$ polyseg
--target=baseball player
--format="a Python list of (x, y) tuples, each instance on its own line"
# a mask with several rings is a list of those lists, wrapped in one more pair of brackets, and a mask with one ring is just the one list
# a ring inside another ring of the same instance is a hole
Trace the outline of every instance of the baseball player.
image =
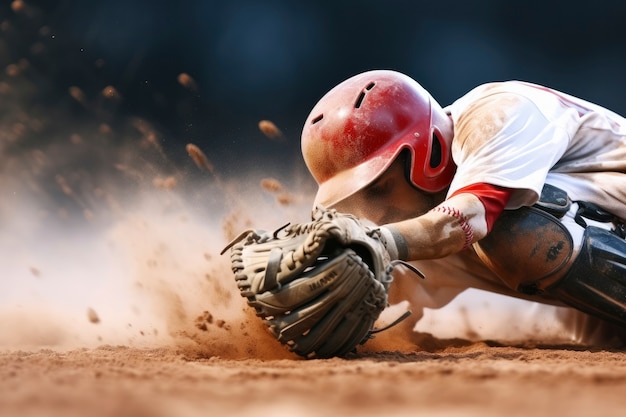
[(442, 307), (462, 291), (471, 287), (554, 305), (565, 305), (624, 327), (626, 322), (626, 119), (593, 103), (542, 86), (519, 81), (497, 82), (480, 85), (443, 109), (415, 80), (395, 71), (377, 70), (355, 75), (331, 89), (313, 108), (304, 125), (301, 144), (305, 163), (319, 186), (314, 205), (349, 213), (378, 225), (394, 244), (392, 256), (414, 263), (425, 275), (427, 280), (401, 280), (391, 285), (391, 291), (410, 301), (417, 320), (422, 307)]
[[(412, 329), (425, 308), (441, 308), (466, 289), (474, 288), (563, 308), (573, 339), (587, 343), (604, 343), (608, 336), (626, 341), (626, 119), (604, 108), (546, 87), (518, 81), (497, 82), (480, 85), (443, 109), (414, 79), (395, 71), (375, 70), (356, 75), (333, 88), (314, 106), (303, 127), (301, 145), (305, 163), (319, 186), (310, 223), (288, 225), (275, 231), (247, 230), (229, 244), (232, 268), (239, 290), (279, 341), (303, 357), (331, 357), (351, 353), (381, 328), (375, 328), (381, 312), (389, 305), (408, 300), (413, 314), (399, 329)], [(397, 265), (404, 265), (405, 274), (397, 273)], [(427, 279), (416, 279), (410, 270)]]

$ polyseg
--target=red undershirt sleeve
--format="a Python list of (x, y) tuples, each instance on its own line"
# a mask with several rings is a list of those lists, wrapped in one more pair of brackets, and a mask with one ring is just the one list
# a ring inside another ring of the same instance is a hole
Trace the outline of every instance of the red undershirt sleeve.
[(476, 196), (481, 201), (485, 208), (485, 217), (488, 232), (491, 231), (493, 224), (503, 211), (513, 191), (512, 189), (507, 188), (484, 183), (477, 183), (462, 188), (454, 192), (450, 197), (463, 193), (470, 193)]

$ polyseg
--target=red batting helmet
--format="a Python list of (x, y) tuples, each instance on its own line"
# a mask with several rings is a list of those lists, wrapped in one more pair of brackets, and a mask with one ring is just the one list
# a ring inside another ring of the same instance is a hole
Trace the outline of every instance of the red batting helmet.
[(303, 128), (301, 146), (305, 163), (319, 186), (314, 205), (329, 207), (368, 185), (387, 169), (402, 150), (409, 149), (411, 156), (409, 179), (414, 186), (426, 192), (441, 191), (450, 184), (456, 168), (451, 157), (451, 145), (453, 129), (451, 120), (441, 107), (423, 87), (406, 75), (391, 70), (373, 70), (351, 77), (330, 90), (314, 107), (308, 117)]

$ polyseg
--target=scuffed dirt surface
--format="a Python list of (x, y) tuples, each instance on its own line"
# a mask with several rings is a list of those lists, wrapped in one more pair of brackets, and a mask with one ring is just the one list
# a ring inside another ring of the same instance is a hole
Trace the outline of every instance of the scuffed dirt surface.
[(345, 415), (514, 416), (557, 416), (622, 415), (626, 402), (626, 360), (623, 352), (582, 350), (565, 348), (510, 347), (468, 342), (451, 344), (441, 349), (408, 353), (365, 353), (345, 359), (314, 360), (286, 359), (223, 359), (219, 357), (207, 357), (175, 348), (133, 348), (122, 346), (103, 346), (91, 349), (59, 350), (7, 351), (0, 353), (0, 416), (137, 416), (264, 415), (283, 416)]

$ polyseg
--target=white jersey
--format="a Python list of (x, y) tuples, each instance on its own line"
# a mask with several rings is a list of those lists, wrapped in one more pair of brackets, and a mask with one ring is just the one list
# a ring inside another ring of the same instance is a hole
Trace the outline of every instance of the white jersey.
[(458, 169), (450, 188), (449, 195), (463, 187), (480, 182), (515, 189), (506, 208), (513, 209), (534, 204), (538, 198), (544, 183), (548, 182), (566, 190), (572, 199), (593, 202), (621, 218), (626, 220), (626, 119), (602, 107), (578, 98), (537, 85), (516, 81), (483, 84), (477, 87), (444, 109), (452, 116), (455, 127), (452, 154)]

